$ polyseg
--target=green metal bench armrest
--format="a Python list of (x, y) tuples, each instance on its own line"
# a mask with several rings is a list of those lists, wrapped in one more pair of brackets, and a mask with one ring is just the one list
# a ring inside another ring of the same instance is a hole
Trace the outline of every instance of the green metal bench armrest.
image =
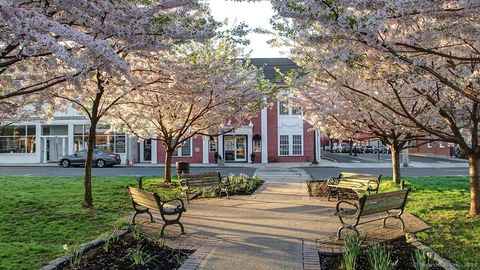
[[(335, 215), (340, 216), (338, 217), (353, 218), (357, 218), (358, 215), (360, 211), (359, 207), (356, 203), (352, 203), (348, 201), (342, 200), (338, 202), (336, 206), (336, 211)], [(355, 213), (353, 214), (346, 214), (344, 209), (339, 206), (342, 204), (347, 204), (351, 206), (355, 207)]]
[[(369, 180), (367, 184), (368, 189), (374, 191), (376, 190), (377, 192), (379, 188), (379, 183), (380, 185), (379, 181), (373, 180)], [(376, 188), (372, 188), (372, 183), (376, 185)]]
[(220, 183), (224, 186), (229, 186), (231, 185), (230, 180), (228, 176), (224, 176), (220, 178)]
[(168, 211), (164, 209), (162, 210), (168, 213), (174, 214), (182, 212), (186, 212), (186, 209), (185, 209), (183, 200), (179, 198), (178, 198), (162, 202), (162, 209), (165, 204), (169, 204), (170, 202), (174, 202), (174, 201), (178, 202), (176, 208), (172, 211)]
[(330, 185), (335, 185), (339, 183), (340, 179), (341, 178), (335, 177), (331, 177), (327, 179), (327, 184)]
[(183, 187), (188, 187), (187, 181), (185, 179), (181, 179), (180, 182), (180, 186)]

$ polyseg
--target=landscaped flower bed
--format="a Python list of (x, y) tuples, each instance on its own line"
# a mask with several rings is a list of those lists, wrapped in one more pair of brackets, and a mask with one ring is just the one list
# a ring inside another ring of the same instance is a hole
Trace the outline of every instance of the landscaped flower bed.
[[(357, 248), (354, 244), (348, 243), (346, 245), (347, 252), (335, 255), (319, 253), (321, 269), (338, 270), (360, 269), (365, 270), (387, 270), (391, 269), (414, 270), (442, 270), (443, 268), (439, 266), (426, 257), (422, 251), (418, 250), (412, 245), (406, 242), (406, 238), (402, 238), (379, 245), (369, 246)], [(352, 255), (358, 252), (357, 256)]]
[[(149, 191), (158, 193), (162, 199), (167, 200), (177, 198), (182, 198), (179, 180), (176, 178), (172, 179), (172, 182), (168, 184), (164, 183), (163, 178), (145, 178), (143, 188)], [(265, 182), (256, 176), (250, 178), (244, 174), (231, 174), (228, 176), (230, 183), (229, 191), (230, 195), (250, 195)], [(219, 187), (207, 187), (209, 188), (192, 189), (192, 193), (198, 193), (200, 198), (213, 198), (218, 197)]]
[(148, 238), (134, 231), (119, 237), (112, 237), (107, 241), (85, 252), (78, 252), (65, 263), (60, 269), (124, 269), (147, 270), (153, 269), (160, 270), (167, 270), (178, 269), (186, 258), (193, 253), (193, 250), (172, 249), (164, 245), (162, 241), (159, 241)]

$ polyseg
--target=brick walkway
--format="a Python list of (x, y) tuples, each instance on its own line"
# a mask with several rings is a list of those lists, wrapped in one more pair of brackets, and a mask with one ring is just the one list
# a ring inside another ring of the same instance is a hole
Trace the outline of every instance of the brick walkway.
[[(264, 270), (275, 269), (316, 269), (314, 248), (329, 249), (333, 252), (340, 252), (339, 244), (335, 242), (335, 234), (340, 224), (337, 218), (333, 215), (335, 203), (316, 198), (309, 198), (305, 182), (292, 183), (287, 181), (267, 181), (265, 186), (257, 193), (251, 196), (234, 196), (229, 199), (205, 199), (193, 200), (190, 204), (186, 205), (187, 211), (182, 219), (186, 229), (186, 236), (178, 236), (179, 230), (171, 227), (167, 234), (167, 245), (174, 245), (195, 248), (202, 248), (202, 243), (210, 241), (210, 248), (207, 253), (204, 249), (202, 255), (194, 260), (197, 264), (191, 264), (191, 269), (215, 269), (219, 270), (238, 269), (259, 269)], [(368, 232), (385, 239), (396, 237), (397, 230), (392, 230), (379, 234), (374, 234), (381, 222), (372, 222), (365, 226), (359, 226), (360, 232)], [(427, 228), (426, 224), (410, 215), (406, 219), (407, 231), (417, 231)], [(159, 222), (146, 225), (152, 229), (158, 228)], [(211, 241), (215, 241), (215, 245), (211, 245)]]

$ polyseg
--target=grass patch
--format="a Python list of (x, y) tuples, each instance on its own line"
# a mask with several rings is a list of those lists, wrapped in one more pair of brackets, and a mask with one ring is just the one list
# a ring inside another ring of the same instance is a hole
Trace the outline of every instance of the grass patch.
[[(470, 193), (469, 192), (469, 179), (466, 177), (409, 177), (405, 178), (407, 185), (412, 188), (407, 205), (406, 211), (419, 217), (432, 226), (430, 230), (417, 234), (419, 240), (430, 246), (439, 253), (452, 261), (458, 269), (480, 269), (480, 254), (478, 251), (480, 248), (480, 217), (468, 218)], [(391, 181), (384, 181), (381, 185), (380, 191), (397, 189)]]
[(134, 177), (94, 177), (92, 182), (94, 195), (94, 209), (83, 209), (81, 205), (83, 198), (83, 179), (79, 177), (37, 177), (15, 176), (0, 176), (1, 187), (0, 192), (0, 269), (37, 269), (57, 257), (63, 254), (63, 244), (74, 245), (87, 242), (107, 234), (115, 228), (125, 224), (120, 218), (132, 212), (127, 192), (124, 186), (137, 183)]

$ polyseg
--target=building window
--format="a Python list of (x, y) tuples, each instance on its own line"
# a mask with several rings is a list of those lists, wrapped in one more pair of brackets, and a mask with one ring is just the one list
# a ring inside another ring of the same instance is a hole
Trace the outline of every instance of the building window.
[(192, 145), (191, 138), (187, 140), (173, 152), (172, 156), (177, 157), (181, 157), (192, 156)]
[(292, 108), (291, 111), (292, 111), (292, 115), (301, 115), (302, 113), (301, 108)]
[(261, 152), (261, 140), (253, 140), (253, 152)]
[(303, 155), (303, 136), (301, 135), (280, 135), (279, 142), (279, 155), (282, 156), (299, 156)]
[(280, 101), (279, 104), (279, 114), (282, 115), (289, 115), (289, 110), (285, 102), (284, 101)]
[(292, 155), (297, 156), (302, 155), (302, 149), (303, 151), (302, 142), (302, 135), (292, 135)]
[(0, 129), (0, 153), (35, 153), (36, 149), (36, 131), (35, 126), (24, 126), (5, 126)]
[(445, 146), (443, 142), (439, 142), (439, 148), (443, 148), (441, 149), (445, 148)]
[(209, 143), (209, 152), (217, 152), (217, 142), (214, 140), (210, 140)]
[[(126, 153), (126, 134), (113, 132), (108, 134), (104, 134), (105, 126), (100, 126), (97, 130), (98, 134), (96, 134), (96, 148), (105, 150), (110, 152), (124, 154), (122, 153)], [(74, 125), (74, 148), (76, 153), (82, 150), (87, 148), (88, 137), (90, 125)]]
[(427, 143), (427, 148), (432, 148), (432, 144), (431, 143)]
[(280, 135), (279, 145), (279, 149), (280, 153), (278, 153), (282, 156), (286, 156), (289, 155), (289, 136), (287, 135)]

